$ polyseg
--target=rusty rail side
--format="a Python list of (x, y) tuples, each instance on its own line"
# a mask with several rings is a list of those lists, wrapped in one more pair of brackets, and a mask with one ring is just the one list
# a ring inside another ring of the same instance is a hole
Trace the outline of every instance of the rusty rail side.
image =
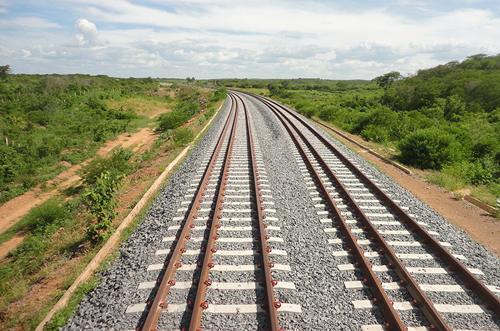
[[(203, 311), (208, 308), (209, 304), (204, 301), (207, 288), (212, 284), (211, 280), (209, 278), (210, 269), (214, 266), (212, 262), (212, 255), (218, 250), (214, 247), (215, 242), (218, 238), (217, 231), (220, 226), (219, 223), (221, 213), (223, 209), (222, 204), (224, 202), (224, 198), (228, 177), (230, 165), (230, 161), (233, 149), (237, 123), (238, 109), (238, 104), (232, 95), (229, 95), (236, 106), (236, 113), (227, 149), (227, 152), (224, 159), (224, 167), (221, 176), (221, 180), (214, 194), (217, 198), (215, 207), (211, 218), (210, 231), (205, 249), (205, 255), (203, 261), (200, 277), (198, 281), (196, 296), (191, 317), (189, 328), (190, 331), (195, 331), (199, 330)], [(210, 176), (212, 173), (210, 170)]]
[(222, 147), (224, 139), (227, 133), (232, 116), (235, 112), (234, 104), (232, 104), (230, 113), (218, 141), (216, 148), (206, 169), (203, 178), (200, 182), (196, 196), (194, 199), (185, 222), (181, 223), (182, 231), (173, 251), (172, 255), (169, 260), (165, 261), (164, 265), (165, 272), (161, 280), (153, 302), (148, 304), (149, 308), (146, 319), (141, 328), (144, 331), (150, 331), (155, 330), (161, 312), (169, 306), (165, 299), (171, 287), (175, 285), (173, 278), (177, 268), (181, 267), (180, 259), (182, 254), (185, 249), (185, 243), (190, 238), (189, 234), (191, 229), (195, 227), (193, 221), (197, 216), (197, 211), (205, 191), (209, 182), (210, 174), (213, 170), (218, 155)]

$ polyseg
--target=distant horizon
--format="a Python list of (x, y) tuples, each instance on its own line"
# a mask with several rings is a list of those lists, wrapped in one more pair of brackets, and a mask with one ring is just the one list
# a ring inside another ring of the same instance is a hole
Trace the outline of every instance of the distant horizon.
[[(242, 80), (246, 79), (251, 80), (288, 80), (311, 79), (323, 80), (336, 81), (370, 81), (374, 79), (362, 79), (358, 78), (346, 79), (324, 78), (313, 77), (309, 77), (277, 78), (252, 78), (248, 77), (238, 78), (233, 77), (231, 78), (199, 78), (194, 77), (196, 81), (205, 81), (228, 80)], [(84, 75), (93, 77), (102, 76), (106, 76), (110, 78), (125, 79), (131, 78), (134, 79), (143, 79), (147, 78), (158, 79), (163, 79), (182, 80), (186, 80), (187, 77), (183, 78), (175, 77), (162, 77), (142, 76), (120, 77), (115, 76), (111, 76), (104, 74), (96, 74), (74, 73), (46, 73), (42, 74), (26, 73), (18, 73), (12, 72), (11, 75), (37, 75), (41, 76), (48, 75), (57, 75), (61, 76), (70, 75)], [(7, 63), (3, 65), (8, 65)]]
[(312, 76), (324, 79), (370, 79), (395, 70), (405, 76), (452, 61), (462, 61), (468, 56), (482, 53), (491, 55), (500, 53), (500, 3), (495, 0), (454, 0), (446, 1), (424, 0), (385, 0), (376, 2), (365, 0), (341, 0), (334, 3), (324, 0), (277, 0), (270, 2), (262, 0), (236, 0), (229, 4), (222, 0), (54, 0), (50, 1), (36, 0), (0, 0), (0, 65), (10, 64), (15, 74), (70, 74), (76, 72), (92, 75), (102, 74), (113, 77), (192, 77), (203, 79), (220, 76), (243, 78), (256, 77), (263, 79), (289, 79), (293, 77)]

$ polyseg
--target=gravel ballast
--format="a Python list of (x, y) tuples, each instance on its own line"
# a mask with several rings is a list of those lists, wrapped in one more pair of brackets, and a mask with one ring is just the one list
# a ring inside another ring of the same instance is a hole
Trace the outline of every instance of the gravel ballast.
[[(343, 282), (363, 279), (358, 271), (340, 271), (337, 265), (353, 263), (350, 257), (334, 257), (333, 252), (345, 249), (342, 244), (330, 245), (327, 239), (338, 238), (335, 234), (325, 233), (324, 228), (335, 226), (319, 221), (326, 217), (317, 214), (318, 209), (307, 186), (295, 148), (288, 134), (274, 114), (261, 103), (250, 97), (240, 94), (250, 109), (253, 134), (259, 149), (272, 198), (276, 212), (268, 215), (278, 219), (269, 224), (282, 229), (268, 232), (284, 239), (284, 243), (273, 243), (273, 248), (286, 251), (287, 255), (271, 258), (276, 263), (291, 265), (291, 271), (272, 272), (278, 280), (295, 283), (295, 290), (281, 289), (275, 291), (276, 300), (301, 306), (302, 313), (279, 313), (280, 327), (289, 330), (360, 330), (362, 325), (383, 324), (383, 319), (379, 310), (357, 310), (353, 308), (353, 300), (368, 300), (373, 297), (368, 290), (346, 290)], [(145, 302), (152, 298), (150, 289), (137, 289), (139, 283), (156, 281), (159, 272), (146, 271), (149, 265), (163, 263), (165, 256), (154, 255), (158, 249), (168, 249), (172, 243), (161, 242), (164, 237), (176, 234), (167, 227), (179, 225), (180, 221), (172, 218), (183, 215), (177, 209), (188, 207), (180, 203), (193, 194), (188, 190), (199, 168), (213, 149), (229, 113), (230, 105), (228, 100), (213, 124), (179, 169), (170, 179), (135, 232), (120, 248), (120, 255), (101, 276), (102, 283), (82, 301), (76, 313), (61, 330), (134, 330), (141, 322), (141, 313), (125, 314), (128, 306)], [(426, 205), (348, 148), (313, 124), (322, 135), (328, 139), (347, 157), (358, 164), (365, 174), (378, 181), (379, 186), (402, 206), (408, 208), (408, 213), (416, 215), (416, 219), (427, 224), (426, 228), (440, 234), (439, 240), (449, 242), (452, 246), (447, 250), (467, 257), (462, 263), (468, 267), (482, 270), (485, 274), (477, 276), (487, 284), (500, 286), (500, 260), (485, 248), (472, 240)], [(500, 328), (499, 319), (486, 314), (445, 314), (454, 329), (496, 330)], [(207, 330), (237, 330), (233, 317), (209, 315), (204, 320)], [(251, 302), (256, 293), (246, 294), (239, 290), (231, 294), (212, 291), (208, 294), (215, 300), (226, 299), (231, 303)], [(467, 293), (456, 294), (434, 293), (429, 296), (441, 302), (463, 300), (466, 304), (481, 303)], [(414, 274), (419, 283), (447, 283), (455, 279), (449, 275)], [(161, 320), (165, 329), (178, 329), (185, 314), (163, 314)], [(250, 325), (253, 329), (266, 327), (260, 318), (250, 315), (241, 316), (241, 325)], [(187, 289), (180, 291), (171, 291), (169, 295), (176, 300), (192, 296), (195, 291)], [(397, 253), (429, 253), (423, 248), (396, 247)], [(215, 281), (227, 281), (241, 277), (220, 272), (211, 277)], [(404, 260), (410, 265), (440, 266), (436, 261)], [(404, 318), (415, 324), (419, 323), (419, 313), (404, 313)], [(186, 272), (179, 276), (179, 280), (190, 281), (194, 272)], [(383, 273), (378, 276), (385, 281), (393, 281), (391, 273)], [(218, 257), (218, 263), (229, 263), (232, 257)], [(252, 257), (238, 257), (238, 261), (251, 264)], [(406, 298), (407, 292), (393, 293), (396, 298)], [(238, 249), (248, 249), (253, 245), (241, 243)], [(194, 265), (197, 257), (191, 256), (185, 259)], [(260, 272), (249, 272), (247, 277), (255, 277)], [(402, 229), (397, 226), (385, 226), (384, 229)], [(221, 244), (218, 249), (225, 249), (231, 245)], [(168, 322), (170, 315), (175, 322)], [(236, 226), (227, 222), (222, 225)]]

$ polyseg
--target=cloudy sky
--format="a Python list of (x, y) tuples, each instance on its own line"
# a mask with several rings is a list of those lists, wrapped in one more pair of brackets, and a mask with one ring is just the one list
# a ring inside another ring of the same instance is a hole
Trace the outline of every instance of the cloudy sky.
[(286, 78), (315, 77), (337, 79), (370, 79), (396, 69), (406, 76), (419, 70), (480, 53), (491, 55), (500, 54), (500, 0), (245, 0), (0, 0), (0, 65), (9, 64), (15, 73), (69, 73), (102, 74), (118, 77), (194, 77), (198, 79), (209, 78)]

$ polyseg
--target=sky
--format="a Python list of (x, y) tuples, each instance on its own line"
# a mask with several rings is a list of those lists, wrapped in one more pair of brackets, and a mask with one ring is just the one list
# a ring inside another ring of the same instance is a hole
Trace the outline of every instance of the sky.
[(0, 0), (0, 65), (10, 65), (13, 73), (44, 74), (70, 74), (75, 73), (121, 77), (156, 77), (209, 79), (224, 78), (290, 78), (369, 79), (393, 71), (398, 71), (405, 76), (414, 74), (419, 70), (456, 60), (460, 61), (471, 55), (482, 53), (492, 55), (500, 54), (500, 0), (228, 0)]

